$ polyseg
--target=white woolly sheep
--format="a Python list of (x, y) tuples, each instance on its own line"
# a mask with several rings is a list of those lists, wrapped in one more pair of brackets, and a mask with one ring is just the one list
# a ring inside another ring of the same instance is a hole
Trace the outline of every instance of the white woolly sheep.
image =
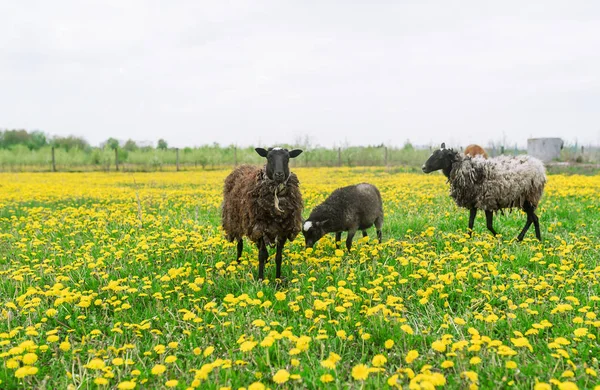
[(485, 210), (487, 227), (493, 235), (497, 234), (493, 227), (493, 213), (503, 209), (521, 208), (527, 215), (527, 222), (518, 237), (519, 242), (523, 239), (531, 224), (534, 223), (536, 238), (541, 241), (541, 236), (538, 217), (535, 212), (543, 193), (546, 180), (545, 168), (540, 160), (526, 155), (520, 156), (501, 156), (490, 159), (485, 159), (481, 156), (469, 157), (450, 149), (446, 149), (443, 142), (441, 148), (433, 153), (422, 167), (423, 172), (428, 173), (441, 169), (450, 184), (450, 194), (458, 206), (470, 209), (469, 226), (469, 234), (472, 234), (473, 225), (477, 210)]

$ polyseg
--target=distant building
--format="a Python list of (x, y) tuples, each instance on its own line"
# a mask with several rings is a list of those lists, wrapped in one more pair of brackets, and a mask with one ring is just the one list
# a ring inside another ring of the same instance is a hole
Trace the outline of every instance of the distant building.
[(538, 158), (544, 162), (549, 162), (558, 159), (560, 156), (560, 152), (563, 147), (564, 143), (561, 138), (533, 138), (527, 140), (527, 150), (528, 154), (534, 157)]

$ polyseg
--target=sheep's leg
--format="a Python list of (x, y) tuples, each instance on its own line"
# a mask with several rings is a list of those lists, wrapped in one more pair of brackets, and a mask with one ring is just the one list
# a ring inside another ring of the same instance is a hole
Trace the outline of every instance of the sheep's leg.
[(355, 228), (354, 230), (349, 230), (347, 234), (346, 245), (348, 251), (350, 251), (350, 250), (352, 246), (352, 241), (354, 236), (356, 232)]
[(276, 279), (281, 279), (281, 273), (282, 257), (282, 253), (284, 245), (285, 245), (286, 239), (283, 239), (277, 242), (276, 259)]
[(268, 258), (268, 252), (265, 244), (263, 240), (261, 239), (260, 239), (257, 244), (259, 251), (259, 264), (258, 279), (261, 280), (264, 278), (264, 269), (266, 261)]
[(242, 254), (243, 248), (243, 239), (239, 239), (237, 243), (237, 255), (236, 259), (238, 262), (238, 263), (241, 261), (239, 260)]
[(538, 216), (534, 213), (536, 212), (532, 212), (533, 220), (534, 225), (535, 229), (536, 238), (540, 241), (542, 241), (540, 229), (539, 220)]
[(541, 236), (539, 224), (539, 220), (532, 205), (528, 202), (526, 202), (523, 207), (523, 209), (527, 214), (527, 221), (525, 226), (519, 235), (518, 238), (519, 241), (522, 241), (531, 224), (533, 223), (535, 228), (536, 238), (541, 241)]
[(530, 208), (524, 207), (524, 210), (527, 214), (527, 221), (524, 227), (520, 233), (517, 237), (518, 241), (522, 241), (531, 224), (533, 223), (533, 212)]
[(485, 211), (486, 217), (486, 222), (488, 230), (492, 233), (493, 236), (496, 236), (497, 234), (493, 227), (493, 212), (488, 210)]
[(335, 235), (335, 241), (336, 249), (339, 249), (339, 243), (341, 240), (341, 238), (342, 232), (336, 232)]
[(476, 208), (472, 208), (470, 209), (469, 222), (469, 237), (472, 237), (474, 222), (476, 217), (477, 211), (477, 209)]
[(379, 243), (383, 242), (382, 241), (382, 230), (381, 232), (383, 222), (383, 218), (381, 217), (382, 218), (377, 218), (374, 223), (374, 224), (376, 228), (377, 236)]

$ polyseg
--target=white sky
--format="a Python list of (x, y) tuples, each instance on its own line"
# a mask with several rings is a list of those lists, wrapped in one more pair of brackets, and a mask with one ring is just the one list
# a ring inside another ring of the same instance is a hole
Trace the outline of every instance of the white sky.
[(600, 145), (600, 1), (388, 1), (187, 1), (75, 1), (0, 1), (0, 128), (38, 129), (51, 134), (85, 136), (93, 145), (112, 137), (152, 142), (163, 136), (171, 146), (187, 146), (211, 143), (270, 146), (283, 142), (292, 143), (307, 135), (313, 144), (332, 145), (403, 144), (407, 138), (416, 144), (486, 144), (491, 140), (525, 145), (527, 137), (558, 136), (569, 142)]

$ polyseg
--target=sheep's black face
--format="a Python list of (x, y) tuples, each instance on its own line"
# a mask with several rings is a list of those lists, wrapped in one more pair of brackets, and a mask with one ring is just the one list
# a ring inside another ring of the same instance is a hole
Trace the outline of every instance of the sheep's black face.
[(429, 173), (440, 169), (445, 170), (449, 169), (452, 165), (455, 156), (455, 152), (451, 149), (446, 149), (444, 143), (442, 143), (441, 148), (433, 153), (421, 168), (424, 173)]
[(278, 183), (282, 183), (286, 181), (290, 175), (289, 166), (289, 159), (294, 158), (301, 154), (303, 150), (295, 149), (289, 152), (287, 149), (279, 148), (270, 148), (266, 150), (262, 148), (255, 148), (256, 152), (261, 156), (267, 158), (266, 173), (268, 178), (277, 182)]
[(323, 222), (319, 222), (305, 221), (302, 228), (302, 232), (305, 238), (305, 242), (306, 248), (312, 248), (326, 233), (323, 227)]

